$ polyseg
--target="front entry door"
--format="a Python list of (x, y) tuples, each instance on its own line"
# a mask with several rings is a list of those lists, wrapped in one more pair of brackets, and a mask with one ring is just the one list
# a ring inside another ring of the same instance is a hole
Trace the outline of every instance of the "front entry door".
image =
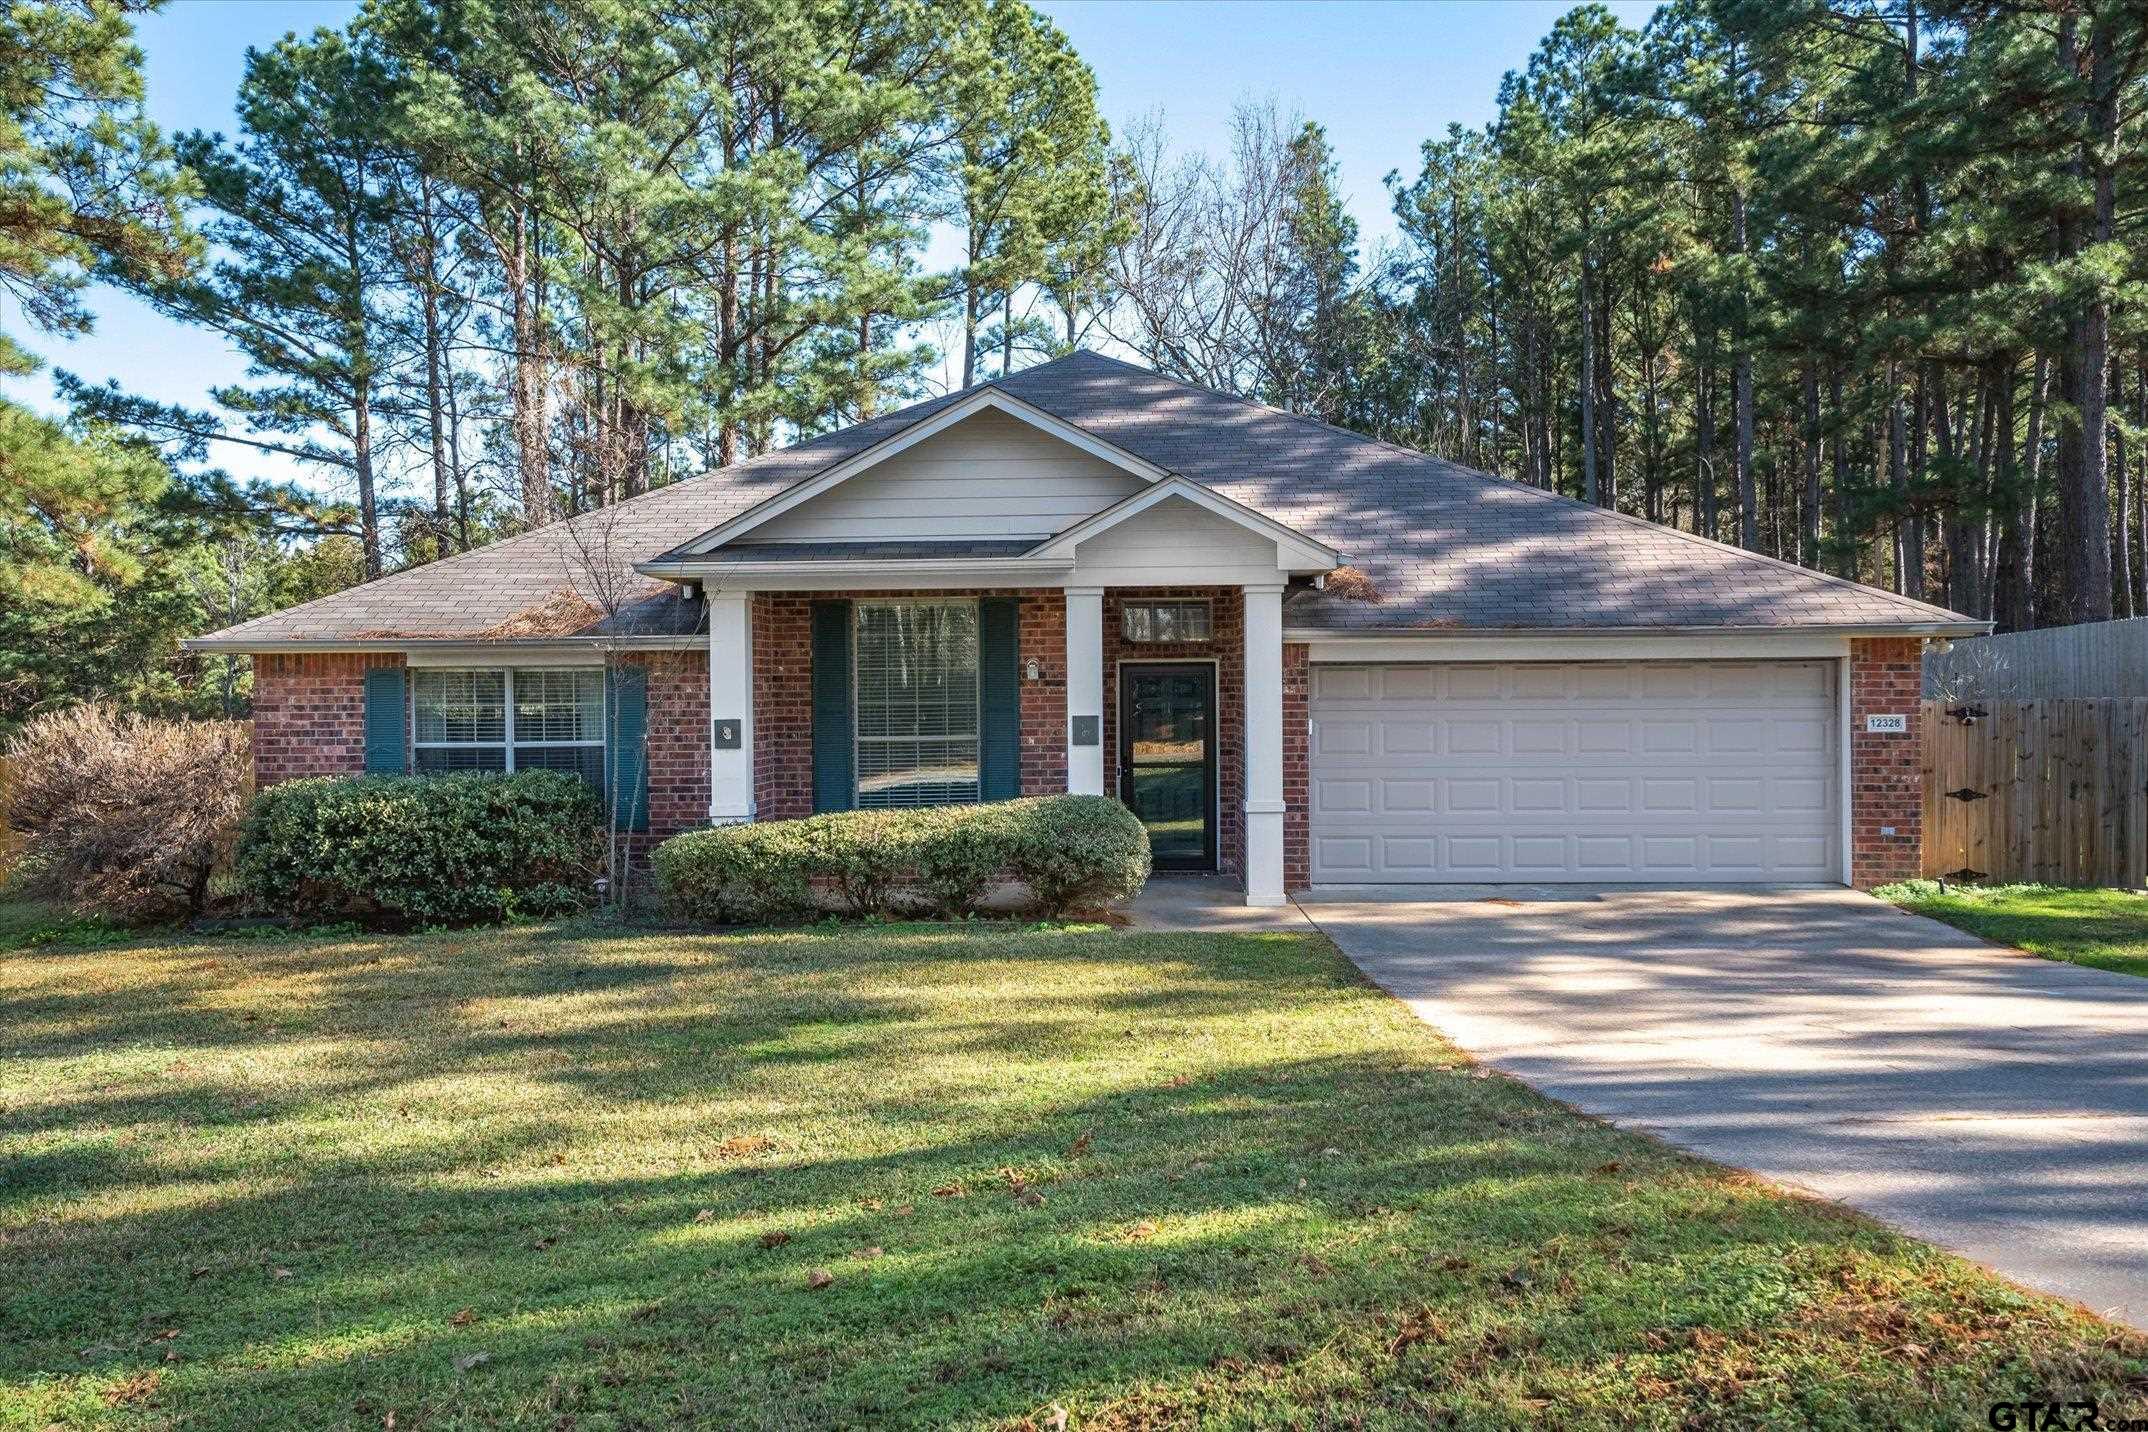
[(1215, 808), (1216, 792), (1215, 667), (1203, 664), (1122, 664), (1120, 677), (1119, 790), (1121, 799), (1143, 823), (1150, 837), (1154, 867), (1163, 870), (1211, 870), (1216, 866)]

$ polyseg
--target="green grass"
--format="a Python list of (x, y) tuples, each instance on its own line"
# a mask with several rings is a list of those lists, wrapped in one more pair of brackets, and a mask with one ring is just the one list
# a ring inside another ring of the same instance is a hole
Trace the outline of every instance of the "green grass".
[(1906, 909), (1940, 920), (1990, 941), (2052, 959), (2148, 978), (2148, 894), (2119, 890), (2030, 885), (1976, 887), (1916, 881), (1883, 888), (1875, 893)]
[(99, 949), (45, 945), (0, 956), (0, 1426), (1016, 1426), (1068, 1409), (1073, 1427), (1227, 1426), (1980, 1425), (1995, 1399), (2097, 1397), (2106, 1413), (2147, 1413), (2148, 1342), (1853, 1216), (1605, 1128), (1470, 1064), (1310, 934), (1172, 935), (987, 925), (707, 936), (573, 924), (430, 936), (223, 941), (170, 937)]

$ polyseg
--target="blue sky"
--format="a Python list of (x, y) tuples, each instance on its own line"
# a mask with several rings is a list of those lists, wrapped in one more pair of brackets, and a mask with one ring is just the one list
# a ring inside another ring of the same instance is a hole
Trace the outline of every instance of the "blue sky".
[[(1272, 99), (1325, 125), (1336, 154), (1346, 197), (1369, 242), (1393, 231), (1382, 180), (1390, 170), (1415, 171), (1419, 144), (1455, 123), (1478, 125), (1492, 117), (1501, 75), (1524, 64), (1540, 38), (1569, 3), (1559, 0), (1157, 0), (1031, 0), (1055, 19), (1097, 74), (1104, 113), (1117, 128), (1134, 116), (1161, 109), (1175, 148), (1223, 153), (1232, 108), (1241, 98)], [(151, 116), (167, 130), (232, 128), (232, 101), (248, 47), (270, 44), (289, 31), (344, 24), (357, 7), (342, 0), (172, 0), (165, 10), (139, 19)], [(208, 389), (243, 377), (243, 362), (216, 337), (170, 323), (130, 299), (104, 291), (93, 296), (98, 331), (72, 343), (30, 334), (30, 346), (51, 365), (169, 402), (205, 405)], [(287, 476), (282, 467), (227, 451), (217, 456), (244, 474)], [(1614, 0), (1611, 9), (1638, 28), (1653, 10), (1653, 0)], [(49, 383), (40, 376), (8, 383), (13, 395), (44, 405)]]

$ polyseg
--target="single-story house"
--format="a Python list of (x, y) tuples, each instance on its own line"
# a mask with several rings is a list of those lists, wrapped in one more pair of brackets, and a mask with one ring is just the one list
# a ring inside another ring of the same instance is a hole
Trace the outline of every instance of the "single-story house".
[(1986, 630), (1959, 614), (1492, 476), (1092, 353), (1077, 353), (459, 555), (221, 631), (190, 645), (254, 656), (254, 759), (260, 783), (323, 773), (570, 767), (611, 788), (652, 838), (702, 824), (1066, 791), (1115, 794), (1149, 826), (1158, 868), (1216, 870), (1238, 877), (1254, 905), (1309, 886), (1422, 882), (1885, 882), (1917, 873), (1921, 822), (1917, 709), (1922, 643)]

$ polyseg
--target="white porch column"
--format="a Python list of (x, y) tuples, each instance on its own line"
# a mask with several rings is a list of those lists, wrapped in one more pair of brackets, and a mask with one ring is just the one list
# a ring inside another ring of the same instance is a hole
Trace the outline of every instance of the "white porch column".
[(754, 778), (753, 667), (751, 615), (752, 592), (720, 591), (708, 594), (709, 630), (710, 797), (709, 818), (712, 825), (748, 822), (754, 818)]
[(1106, 790), (1101, 714), (1103, 705), (1102, 588), (1069, 588), (1065, 590), (1067, 733), (1067, 790), (1071, 793), (1104, 794)]
[(1282, 672), (1282, 585), (1244, 586), (1244, 673), (1246, 786), (1245, 901), (1250, 906), (1278, 906), (1285, 903), (1283, 831), (1284, 827)]

